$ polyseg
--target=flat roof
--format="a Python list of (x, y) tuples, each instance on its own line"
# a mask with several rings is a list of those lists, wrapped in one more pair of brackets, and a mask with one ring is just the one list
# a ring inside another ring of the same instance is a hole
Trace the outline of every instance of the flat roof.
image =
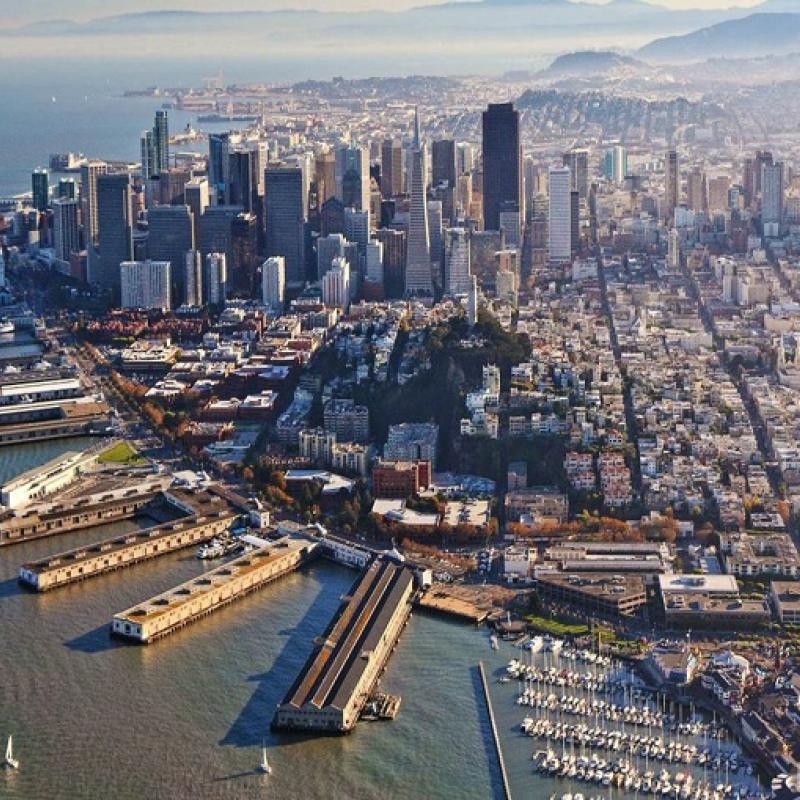
[(670, 574), (658, 576), (659, 587), (663, 593), (680, 593), (684, 594), (695, 593), (718, 594), (738, 594), (739, 590), (738, 584), (734, 575), (720, 575)]

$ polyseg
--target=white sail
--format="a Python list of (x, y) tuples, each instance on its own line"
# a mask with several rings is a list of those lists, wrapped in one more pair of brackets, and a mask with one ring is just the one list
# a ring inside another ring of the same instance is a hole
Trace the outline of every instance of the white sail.
[(7, 745), (5, 757), (6, 762), (11, 763), (13, 760), (13, 737), (9, 734)]

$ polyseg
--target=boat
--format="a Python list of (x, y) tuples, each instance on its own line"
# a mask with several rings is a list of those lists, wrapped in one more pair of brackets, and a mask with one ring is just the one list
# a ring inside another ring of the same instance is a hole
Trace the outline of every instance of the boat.
[(3, 765), (6, 769), (18, 769), (20, 765), (18, 760), (14, 758), (13, 751), (13, 737), (9, 734)]
[(0, 335), (5, 334), (13, 334), (15, 331), (15, 327), (14, 323), (7, 318), (3, 316), (0, 320)]
[(544, 646), (544, 640), (542, 636), (534, 636), (531, 640), (528, 646), (531, 652), (534, 653), (540, 652)]
[(272, 769), (268, 761), (267, 754), (267, 750), (266, 745), (262, 744), (262, 750), (261, 761), (259, 766), (258, 771), (264, 774), (271, 774)]
[(202, 545), (198, 548), (197, 557), (202, 560), (211, 560), (221, 557), (226, 553), (220, 540), (214, 539), (209, 542)]

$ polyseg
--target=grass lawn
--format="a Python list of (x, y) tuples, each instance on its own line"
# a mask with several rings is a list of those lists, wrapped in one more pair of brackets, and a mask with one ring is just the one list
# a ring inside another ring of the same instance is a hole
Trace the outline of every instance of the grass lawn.
[(526, 619), (529, 625), (538, 631), (555, 636), (579, 636), (586, 635), (589, 631), (588, 626), (580, 624), (560, 622), (556, 620), (533, 615), (528, 615)]
[(127, 441), (121, 441), (99, 455), (98, 460), (99, 463), (112, 463), (130, 465), (142, 464), (146, 462)]

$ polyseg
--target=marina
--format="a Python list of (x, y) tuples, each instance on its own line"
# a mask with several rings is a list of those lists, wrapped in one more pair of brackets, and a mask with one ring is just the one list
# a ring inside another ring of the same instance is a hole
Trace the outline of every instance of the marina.
[[(753, 767), (720, 723), (705, 718), (690, 706), (674, 704), (647, 689), (627, 665), (591, 651), (574, 649), (548, 637), (537, 637), (528, 644), (526, 657), (511, 659), (499, 681), (508, 684), (517, 682), (516, 705), (526, 714), (519, 723), (519, 733), (539, 743), (533, 754), (534, 771), (537, 777), (568, 786), (565, 791), (550, 796), (569, 800), (616, 795), (649, 795), (687, 800), (715, 800), (757, 798), (763, 794)], [(605, 794), (592, 795), (592, 786)]]

